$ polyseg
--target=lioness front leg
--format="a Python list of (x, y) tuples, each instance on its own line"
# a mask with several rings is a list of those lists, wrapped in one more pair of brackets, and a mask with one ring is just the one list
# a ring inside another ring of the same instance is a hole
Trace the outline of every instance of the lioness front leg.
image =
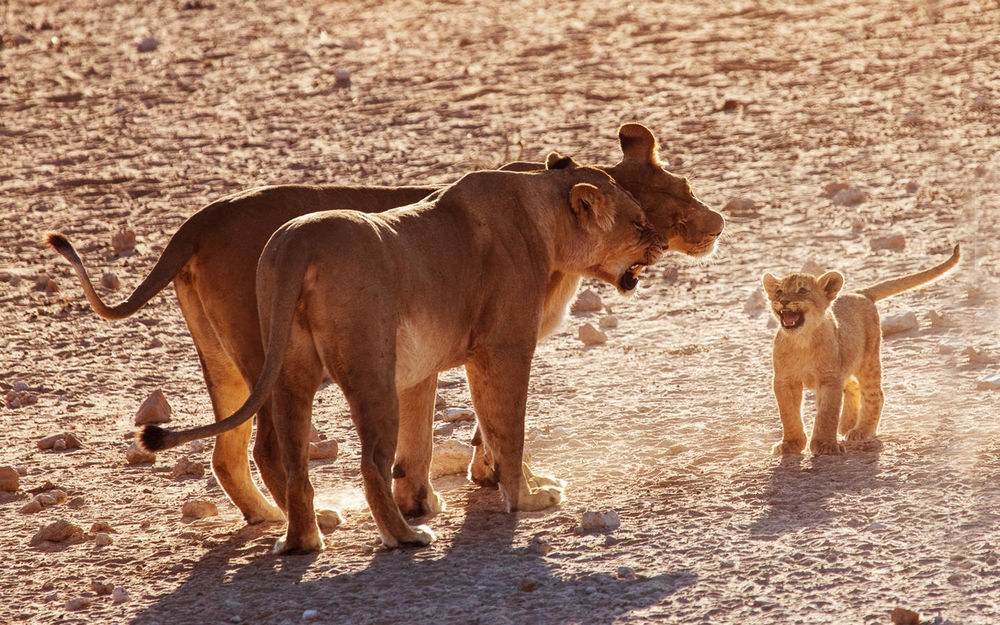
[(807, 441), (801, 417), (802, 391), (802, 384), (794, 380), (784, 380), (775, 378), (773, 386), (779, 409), (783, 432), (782, 441), (773, 446), (772, 453), (776, 455), (787, 454), (800, 454), (805, 448)]
[(837, 434), (843, 396), (843, 381), (839, 378), (829, 380), (821, 380), (816, 391), (817, 414), (810, 443), (810, 448), (814, 455), (822, 455), (829, 454), (834, 455), (844, 453), (844, 445), (838, 441)]
[(563, 496), (563, 487), (550, 484), (532, 486), (524, 469), (523, 457), (524, 435), (524, 418), (531, 357), (531, 350), (508, 349), (491, 351), (478, 354), (466, 364), (472, 398), (479, 420), (483, 442), (494, 458), (493, 465), (498, 475), (498, 484), (509, 511), (520, 510), (539, 510), (561, 503)]
[(434, 515), (444, 510), (444, 501), (434, 489), (429, 478), (429, 469), (433, 452), (433, 422), (437, 383), (437, 374), (399, 393), (399, 431), (394, 464), (392, 470), (394, 499), (404, 515), (413, 516)]

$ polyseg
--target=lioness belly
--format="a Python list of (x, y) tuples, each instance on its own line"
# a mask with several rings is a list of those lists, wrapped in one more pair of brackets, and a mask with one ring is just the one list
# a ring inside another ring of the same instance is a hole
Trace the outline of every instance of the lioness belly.
[(397, 391), (408, 388), (439, 371), (461, 365), (460, 352), (455, 346), (455, 338), (430, 321), (402, 320), (397, 329), (395, 378)]

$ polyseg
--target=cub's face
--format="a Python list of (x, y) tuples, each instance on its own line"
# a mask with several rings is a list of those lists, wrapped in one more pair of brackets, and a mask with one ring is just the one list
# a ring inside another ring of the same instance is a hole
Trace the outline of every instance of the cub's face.
[(772, 311), (779, 322), (782, 331), (792, 332), (816, 322), (823, 318), (824, 314), (843, 286), (844, 277), (837, 272), (828, 272), (818, 278), (806, 273), (792, 273), (779, 280), (770, 273), (763, 274), (762, 283), (770, 301)]

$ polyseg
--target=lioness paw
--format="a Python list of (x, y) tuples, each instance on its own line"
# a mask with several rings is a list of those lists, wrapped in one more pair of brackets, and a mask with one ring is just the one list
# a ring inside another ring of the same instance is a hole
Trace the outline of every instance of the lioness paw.
[(845, 448), (843, 444), (837, 441), (820, 441), (822, 442), (813, 441), (811, 444), (811, 450), (814, 455), (840, 455), (845, 453)]
[(275, 545), (272, 551), (273, 555), (300, 555), (321, 552), (324, 548), (324, 543), (322, 537), (317, 533), (315, 537), (306, 538), (295, 540), (291, 540), (287, 533), (276, 541)]
[(327, 509), (321, 509), (316, 511), (316, 518), (317, 524), (321, 532), (325, 534), (329, 534), (345, 522), (343, 517), (337, 510)]
[(801, 454), (806, 445), (805, 440), (783, 440), (772, 447), (772, 455)]
[(408, 535), (398, 539), (385, 531), (379, 530), (382, 537), (382, 544), (385, 548), (392, 549), (405, 545), (425, 546), (433, 542), (436, 538), (432, 530), (427, 525), (420, 525), (418, 526), (408, 526), (409, 530)]

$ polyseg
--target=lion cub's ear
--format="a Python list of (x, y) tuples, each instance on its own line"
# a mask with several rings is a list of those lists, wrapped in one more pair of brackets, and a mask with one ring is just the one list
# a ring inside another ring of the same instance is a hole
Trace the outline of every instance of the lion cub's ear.
[(773, 299), (774, 294), (779, 284), (779, 280), (775, 276), (768, 272), (762, 276), (762, 283), (766, 293), (767, 293), (768, 297)]
[(658, 164), (657, 147), (656, 139), (650, 130), (641, 124), (637, 123), (626, 123), (619, 128), (619, 139), (624, 158), (638, 160)]
[(606, 197), (596, 186), (588, 183), (578, 183), (571, 188), (570, 199), (571, 208), (578, 221), (586, 227), (594, 226), (604, 231), (610, 231), (613, 225), (614, 217), (614, 209), (610, 207)]
[(842, 288), (845, 280), (843, 275), (836, 271), (831, 271), (824, 274), (817, 279), (817, 284), (824, 292), (830, 301), (834, 300), (837, 296)]
[(561, 155), (553, 150), (546, 158), (546, 169), (550, 170), (563, 169), (574, 169), (579, 167), (579, 164), (574, 161), (571, 157)]

